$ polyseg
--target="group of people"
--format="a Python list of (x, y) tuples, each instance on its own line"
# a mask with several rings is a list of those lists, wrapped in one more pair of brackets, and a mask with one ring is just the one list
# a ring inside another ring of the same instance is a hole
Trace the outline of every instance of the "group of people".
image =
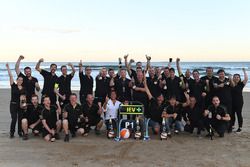
[[(90, 66), (84, 66), (81, 60), (78, 66), (79, 70), (80, 90), (78, 95), (71, 92), (71, 81), (76, 71), (75, 66), (70, 63), (60, 67), (61, 73), (60, 77), (56, 76), (57, 64), (50, 64), (50, 71), (41, 68), (41, 64), (44, 60), (40, 59), (36, 65), (35, 69), (43, 76), (44, 82), (40, 100), (38, 94), (40, 87), (37, 78), (33, 77), (31, 67), (24, 67), (24, 73), (20, 71), (20, 62), (24, 59), (23, 55), (19, 57), (14, 68), (18, 78), (14, 81), (9, 65), (6, 65), (10, 79), (11, 91), (10, 111), (11, 117), (10, 134), (10, 138), (14, 138), (16, 123), (18, 124), (18, 135), (27, 141), (29, 129), (31, 129), (33, 134), (37, 136), (41, 134), (46, 141), (54, 141), (60, 138), (60, 133), (64, 133), (64, 141), (68, 143), (70, 136), (75, 138), (77, 134), (87, 136), (93, 126), (96, 135), (100, 135), (103, 124), (107, 127), (111, 120), (115, 128), (118, 115), (118, 110), (121, 104), (128, 104), (132, 101), (138, 101), (144, 105), (144, 116), (149, 119), (149, 125), (155, 135), (160, 134), (164, 128), (169, 137), (172, 131), (177, 134), (183, 131), (192, 133), (196, 127), (198, 135), (212, 127), (219, 136), (223, 137), (225, 132), (231, 133), (235, 125), (236, 115), (238, 120), (238, 127), (237, 132), (241, 132), (243, 121), (242, 115), (243, 101), (242, 91), (248, 80), (247, 72), (243, 67), (244, 78), (242, 81), (239, 74), (230, 75), (226, 76), (225, 70), (220, 69), (215, 77), (213, 67), (207, 67), (205, 76), (201, 77), (199, 71), (195, 69), (192, 72), (189, 68), (183, 75), (181, 68), (179, 58), (176, 59), (176, 70), (172, 66), (172, 58), (166, 67), (154, 67), (150, 65), (151, 57), (146, 56), (147, 61), (144, 68), (141, 62), (136, 62), (135, 68), (133, 68), (134, 59), (128, 60), (128, 55), (124, 55), (124, 67), (122, 64), (122, 59), (119, 57), (118, 70), (102, 68), (96, 78), (92, 78), (92, 70)], [(68, 73), (68, 67), (71, 67), (71, 73)], [(95, 90), (93, 90), (94, 86), (95, 81)]]

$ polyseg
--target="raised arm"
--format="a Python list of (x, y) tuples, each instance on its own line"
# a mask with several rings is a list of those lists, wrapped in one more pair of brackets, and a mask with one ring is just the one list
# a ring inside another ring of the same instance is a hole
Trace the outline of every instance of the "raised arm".
[(189, 106), (190, 102), (190, 98), (187, 92), (184, 92), (185, 98), (186, 98), (186, 102), (181, 105), (184, 107), (185, 107)]
[(145, 71), (147, 74), (148, 69), (151, 67), (150, 63), (151, 57), (146, 55), (147, 62), (146, 65)]
[(72, 70), (71, 75), (71, 76), (75, 76), (74, 75), (76, 71), (73, 64), (72, 63), (68, 63), (68, 66), (70, 66)]
[(245, 69), (246, 68), (243, 68), (244, 78), (244, 80), (242, 81), (244, 85), (248, 82), (248, 75)]
[(147, 81), (145, 79), (143, 82), (145, 89), (147, 95), (149, 100), (151, 100), (153, 97), (147, 85)]
[(8, 73), (10, 81), (10, 85), (13, 85), (14, 81), (13, 76), (10, 69), (9, 64), (7, 62), (6, 66)]
[(15, 70), (18, 77), (21, 72), (20, 69), (20, 63), (22, 59), (23, 61), (24, 57), (25, 56), (20, 55), (15, 65)]
[(40, 64), (45, 61), (44, 60), (42, 57), (41, 59), (39, 59), (38, 63), (36, 65), (35, 69), (39, 72), (41, 73), (42, 69), (40, 68)]
[(179, 76), (183, 75), (182, 74), (182, 71), (180, 65), (180, 58), (177, 58), (176, 60), (176, 64)]

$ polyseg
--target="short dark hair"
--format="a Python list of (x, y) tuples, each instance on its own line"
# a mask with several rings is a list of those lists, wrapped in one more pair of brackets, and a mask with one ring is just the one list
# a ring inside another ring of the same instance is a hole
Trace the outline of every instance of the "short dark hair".
[(171, 72), (175, 72), (175, 69), (174, 68), (170, 68), (169, 71)]
[(63, 68), (67, 68), (67, 66), (66, 65), (62, 65), (60, 69), (62, 70)]
[(77, 98), (77, 94), (75, 93), (71, 93), (70, 96), (76, 96)]
[(139, 61), (135, 63), (137, 64), (135, 65), (141, 64), (143, 63)]
[(218, 74), (222, 72), (225, 73), (225, 70), (223, 69), (219, 69), (217, 73)]
[(54, 63), (53, 62), (50, 66), (51, 69), (52, 66), (56, 66), (57, 69), (57, 65)]
[(27, 66), (24, 68), (24, 71), (28, 69), (31, 70), (31, 68)]
[(194, 68), (193, 73), (197, 72), (199, 75), (199, 72), (196, 68), (195, 70)]
[(169, 100), (174, 99), (176, 100), (176, 96), (175, 95), (171, 95), (169, 98)]
[(108, 71), (108, 72), (113, 71), (115, 70), (113, 68), (109, 68)]
[(37, 97), (38, 99), (38, 95), (37, 94), (33, 94), (32, 97), (33, 99), (33, 97)]

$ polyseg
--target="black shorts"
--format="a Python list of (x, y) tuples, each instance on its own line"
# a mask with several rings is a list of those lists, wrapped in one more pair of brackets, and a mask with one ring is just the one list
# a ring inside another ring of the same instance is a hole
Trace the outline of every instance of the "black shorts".
[(103, 118), (99, 117), (94, 119), (89, 119), (88, 125), (89, 124), (91, 126), (96, 126), (102, 119)]
[[(42, 128), (43, 127), (41, 122), (35, 126), (32, 130), (33, 131), (36, 130), (40, 132), (42, 131)], [(33, 124), (33, 123), (29, 123), (29, 121), (28, 121), (28, 127)], [(35, 122), (34, 123), (35, 123)]]

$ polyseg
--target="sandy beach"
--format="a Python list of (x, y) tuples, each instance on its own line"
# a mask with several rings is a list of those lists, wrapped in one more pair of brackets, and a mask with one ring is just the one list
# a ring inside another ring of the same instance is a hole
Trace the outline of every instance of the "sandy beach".
[[(244, 119), (243, 132), (239, 134), (234, 133), (225, 135), (225, 138), (216, 138), (212, 141), (205, 137), (199, 138), (195, 134), (191, 135), (186, 133), (175, 135), (170, 139), (166, 141), (160, 141), (158, 136), (151, 136), (151, 141), (141, 141), (129, 140), (118, 142), (112, 140), (108, 140), (105, 135), (105, 131), (102, 131), (102, 135), (96, 136), (92, 130), (88, 137), (79, 137), (71, 139), (69, 143), (64, 143), (62, 139), (53, 143), (47, 143), (40, 137), (33, 137), (31, 134), (29, 141), (24, 141), (15, 134), (15, 139), (9, 139), (9, 131), (10, 117), (9, 110), (10, 90), (6, 89), (0, 89), (0, 148), (0, 166), (3, 167), (7, 166), (32, 167), (54, 166), (67, 167), (90, 166), (94, 167), (103, 166), (101, 167), (112, 166), (118, 167), (127, 166), (139, 166), (148, 167), (146, 166), (187, 167), (197, 166), (206, 167), (213, 167), (217, 166), (224, 167), (250, 167), (250, 113), (249, 109), (250, 93), (244, 93), (245, 104), (243, 113)], [(64, 138), (63, 133), (60, 138)], [(204, 131), (202, 136), (205, 136)]]

